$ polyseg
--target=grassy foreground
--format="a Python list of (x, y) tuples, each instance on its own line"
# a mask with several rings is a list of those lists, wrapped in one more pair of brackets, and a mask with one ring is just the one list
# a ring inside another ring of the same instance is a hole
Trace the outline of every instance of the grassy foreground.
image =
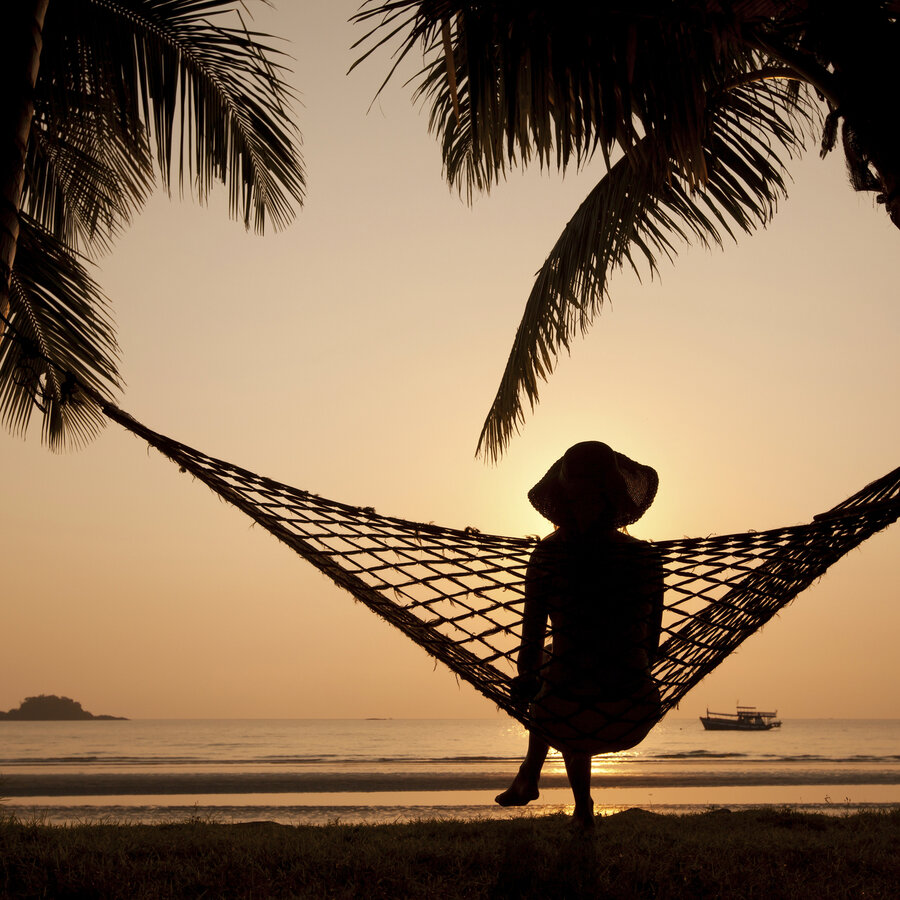
[(407, 898), (754, 897), (758, 898), (897, 897), (900, 892), (900, 812), (859, 814), (835, 817), (763, 809), (738, 812), (716, 811), (681, 817), (631, 810), (603, 819), (592, 833), (576, 832), (564, 816), (481, 822), (431, 822), (375, 826), (284, 826), (271, 823), (233, 824), (189, 822), (160, 825), (107, 825), (50, 826), (0, 818), (0, 897), (108, 898), (254, 897)]

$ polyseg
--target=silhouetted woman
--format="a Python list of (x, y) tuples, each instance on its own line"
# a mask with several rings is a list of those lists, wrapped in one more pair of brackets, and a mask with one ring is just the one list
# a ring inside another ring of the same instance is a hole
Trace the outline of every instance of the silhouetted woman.
[(651, 546), (619, 530), (639, 519), (655, 499), (658, 474), (599, 442), (583, 442), (571, 447), (528, 494), (531, 504), (558, 528), (539, 543), (529, 562), (522, 635), (513, 687), (514, 700), (530, 707), (532, 723), (527, 754), (510, 788), (495, 798), (501, 806), (523, 805), (538, 797), (538, 780), (550, 745), (561, 750), (575, 801), (574, 818), (587, 826), (594, 820), (589, 778), (592, 755), (623, 750), (637, 745), (659, 718), (659, 693), (649, 671), (659, 643), (663, 587), (661, 562)]

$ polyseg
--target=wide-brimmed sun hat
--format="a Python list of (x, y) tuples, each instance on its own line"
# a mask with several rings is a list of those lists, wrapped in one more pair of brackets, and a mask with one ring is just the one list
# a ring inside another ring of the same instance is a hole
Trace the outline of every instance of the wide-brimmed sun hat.
[(634, 523), (644, 514), (654, 500), (658, 486), (658, 474), (654, 469), (636, 462), (599, 441), (586, 441), (574, 445), (558, 460), (550, 468), (544, 476), (528, 493), (528, 499), (539, 513), (556, 525), (564, 525), (571, 517), (571, 510), (575, 504), (591, 518), (592, 510), (597, 520), (616, 528)]

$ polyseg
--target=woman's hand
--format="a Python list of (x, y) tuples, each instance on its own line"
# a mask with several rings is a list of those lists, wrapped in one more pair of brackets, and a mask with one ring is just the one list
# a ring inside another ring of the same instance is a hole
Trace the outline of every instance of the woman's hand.
[(536, 695), (541, 687), (541, 678), (536, 674), (520, 674), (511, 679), (510, 692), (510, 697), (517, 712), (524, 712), (531, 701)]

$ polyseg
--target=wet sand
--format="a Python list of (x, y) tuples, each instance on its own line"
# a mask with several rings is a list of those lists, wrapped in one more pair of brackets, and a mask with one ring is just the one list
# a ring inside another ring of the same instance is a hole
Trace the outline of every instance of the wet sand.
[[(41, 797), (212, 794), (289, 794), (466, 791), (500, 791), (508, 785), (511, 772), (381, 772), (361, 771), (271, 772), (39, 772), (7, 772), (0, 779), (0, 796), (11, 798)], [(811, 785), (900, 785), (900, 770), (861, 766), (840, 766), (824, 769), (800, 765), (793, 769), (746, 766), (727, 770), (698, 768), (688, 771), (599, 772), (593, 778), (596, 788), (641, 788), (645, 789)], [(569, 785), (563, 773), (550, 772), (542, 777), (541, 788), (565, 788)]]

